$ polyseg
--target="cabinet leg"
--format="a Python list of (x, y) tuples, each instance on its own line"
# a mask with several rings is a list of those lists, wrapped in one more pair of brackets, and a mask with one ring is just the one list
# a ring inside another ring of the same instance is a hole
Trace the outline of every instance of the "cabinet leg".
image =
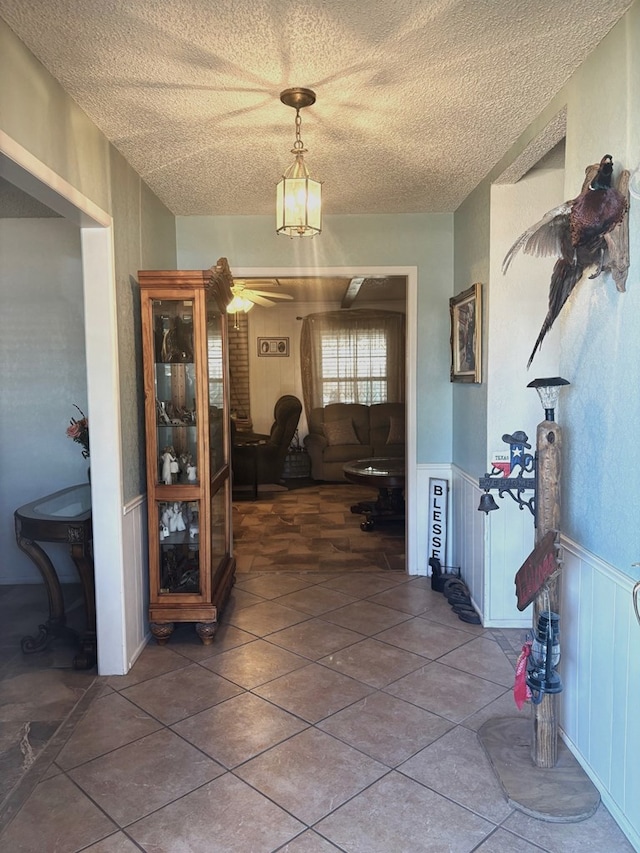
[(151, 632), (159, 645), (163, 645), (166, 644), (174, 630), (175, 626), (173, 622), (164, 623), (150, 622), (150, 628)]
[(218, 627), (218, 622), (198, 622), (196, 625), (196, 632), (204, 645), (210, 645), (213, 643), (214, 637)]

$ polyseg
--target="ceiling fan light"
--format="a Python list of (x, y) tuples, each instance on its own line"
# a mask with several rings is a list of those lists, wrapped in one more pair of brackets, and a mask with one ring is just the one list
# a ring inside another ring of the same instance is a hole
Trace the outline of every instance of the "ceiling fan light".
[(254, 303), (244, 296), (235, 294), (227, 306), (227, 313), (247, 313), (253, 307)]

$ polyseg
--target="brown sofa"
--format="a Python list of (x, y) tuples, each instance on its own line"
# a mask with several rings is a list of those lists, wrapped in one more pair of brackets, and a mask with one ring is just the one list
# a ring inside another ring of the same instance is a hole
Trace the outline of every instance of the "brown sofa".
[(343, 465), (352, 460), (374, 457), (405, 457), (405, 407), (403, 403), (386, 403), (370, 405), (337, 403), (312, 409), (308, 421), (309, 433), (303, 440), (311, 460), (311, 474), (314, 480), (335, 481), (344, 481)]

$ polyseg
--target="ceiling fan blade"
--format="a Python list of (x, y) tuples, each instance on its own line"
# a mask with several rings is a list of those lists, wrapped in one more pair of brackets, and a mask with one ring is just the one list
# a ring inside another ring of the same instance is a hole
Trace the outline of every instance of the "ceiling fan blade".
[(272, 307), (275, 303), (267, 299), (262, 296), (258, 295), (254, 292), (246, 289), (243, 293), (243, 296), (250, 301), (256, 304), (260, 305), (264, 307)]
[(249, 289), (253, 289), (253, 285), (260, 287), (279, 287), (280, 285), (278, 278), (259, 278), (247, 279), (237, 278), (233, 280), (238, 285)]
[(276, 292), (271, 291), (267, 292), (266, 291), (256, 290), (252, 288), (246, 288), (243, 293), (252, 293), (267, 297), (273, 299), (291, 300), (295, 297), (291, 296), (293, 295)]

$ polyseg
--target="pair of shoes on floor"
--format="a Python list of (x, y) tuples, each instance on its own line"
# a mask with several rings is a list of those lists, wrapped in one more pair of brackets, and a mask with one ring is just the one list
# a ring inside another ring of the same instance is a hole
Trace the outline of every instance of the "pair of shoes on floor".
[(456, 578), (457, 579), (451, 579), (445, 582), (443, 593), (451, 605), (452, 604), (471, 603), (470, 590), (464, 582)]
[(460, 620), (470, 624), (481, 624), (481, 620), (472, 604), (470, 591), (464, 582), (457, 578), (446, 581), (444, 587), (443, 592), (452, 607), (453, 611), (457, 614)]

